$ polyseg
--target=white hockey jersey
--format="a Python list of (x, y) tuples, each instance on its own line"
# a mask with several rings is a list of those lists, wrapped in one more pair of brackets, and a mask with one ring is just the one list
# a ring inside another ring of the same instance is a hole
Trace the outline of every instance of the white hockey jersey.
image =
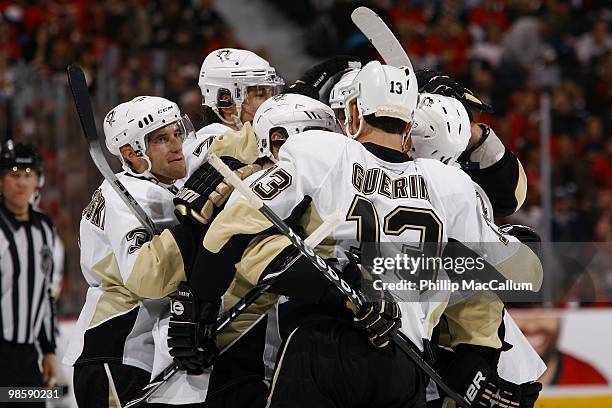
[[(175, 290), (180, 281), (186, 280), (182, 258), (171, 233), (167, 230), (153, 240), (108, 182), (104, 181), (94, 193), (91, 201), (83, 212), (80, 227), (81, 270), (89, 286), (84, 306), (77, 323), (77, 330), (62, 361), (69, 365), (91, 362), (116, 362), (134, 366), (151, 372), (153, 368), (154, 352), (153, 328), (157, 321), (168, 310), (169, 300), (163, 298)], [(173, 192), (150, 180), (131, 173), (123, 172), (117, 175), (120, 180), (159, 229), (163, 230), (179, 223), (174, 216)], [(227, 126), (216, 126), (201, 129), (195, 138), (187, 139), (183, 145), (187, 174), (185, 178), (177, 182), (175, 186), (184, 184), (186, 180), (203, 162), (214, 135), (228, 131)], [(153, 256), (141, 256), (143, 248)], [(158, 253), (163, 257), (164, 262), (156, 262)]]
[[(310, 234), (321, 222), (339, 209), (345, 216), (345, 221), (335, 228), (331, 237), (316, 249), (322, 256), (342, 258), (345, 252), (363, 241), (414, 245), (426, 241), (447, 242), (449, 237), (462, 242), (473, 243), (472, 249), (479, 251), (478, 243), (499, 241), (499, 231), (483, 217), (480, 201), (476, 195), (471, 179), (462, 171), (428, 159), (397, 162), (387, 161), (372, 153), (360, 143), (335, 133), (315, 130), (292, 136), (282, 147), (277, 165), (248, 179), (251, 189), (283, 219), (287, 219), (303, 205), (308, 207), (300, 219), (306, 235)], [(271, 226), (268, 221), (235, 192), (223, 211), (213, 222), (204, 240), (204, 246), (213, 253), (220, 252), (233, 236), (240, 234), (256, 234)], [(428, 339), (446, 305), (447, 295), (425, 302), (402, 302), (402, 331), (422, 350), (422, 339)], [(285, 237), (277, 237), (251, 241), (237, 267), (236, 285), (244, 281), (254, 286), (270, 262), (289, 244)], [(487, 260), (499, 269), (518, 258), (523, 258), (525, 268), (537, 275), (539, 264), (534, 254), (512, 237), (507, 237), (508, 249), (495, 254)]]

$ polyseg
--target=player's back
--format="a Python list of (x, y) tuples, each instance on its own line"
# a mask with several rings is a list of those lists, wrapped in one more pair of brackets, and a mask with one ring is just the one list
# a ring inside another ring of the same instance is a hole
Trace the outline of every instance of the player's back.
[[(460, 170), (429, 159), (412, 160), (402, 152), (370, 143), (359, 143), (342, 135), (323, 131), (308, 131), (291, 137), (282, 147), (277, 165), (269, 170), (250, 179), (252, 189), (282, 218), (289, 219), (301, 208), (306, 207), (300, 222), (307, 236), (338, 209), (345, 219), (335, 228), (331, 237), (316, 249), (322, 256), (341, 258), (345, 256), (344, 251), (367, 250), (367, 243), (375, 245), (381, 256), (394, 257), (410, 248), (420, 250), (426, 241), (431, 249), (435, 243), (447, 242), (449, 236), (461, 240), (475, 240), (477, 228), (471, 227), (477, 214), (476, 198), (471, 180)], [(411, 302), (403, 304), (405, 322), (403, 331), (419, 346), (422, 338), (428, 338), (435, 322), (431, 315), (445, 306), (446, 295), (422, 304)], [(408, 296), (419, 296), (417, 290)]]
[(282, 148), (278, 165), (250, 185), (261, 197), (274, 203), (281, 216), (287, 217), (305, 196), (310, 196), (317, 218), (325, 219), (339, 209), (345, 216), (345, 221), (336, 228), (333, 235), (339, 246), (346, 249), (361, 242), (395, 242), (410, 243), (447, 241), (446, 223), (457, 229), (457, 209), (471, 200), (474, 195), (471, 180), (460, 170), (442, 164), (434, 160), (422, 159), (412, 160), (399, 151), (369, 143), (363, 144), (335, 133), (322, 131), (308, 131), (291, 137)]

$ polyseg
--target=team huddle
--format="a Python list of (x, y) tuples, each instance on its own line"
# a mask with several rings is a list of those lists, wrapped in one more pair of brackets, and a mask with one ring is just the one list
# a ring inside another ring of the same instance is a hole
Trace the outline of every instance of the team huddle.
[[(370, 62), (362, 65), (351, 57), (337, 56), (314, 67), (288, 88), (268, 62), (248, 50), (219, 49), (205, 57), (199, 79), (206, 125), (197, 131), (175, 102), (156, 96), (140, 96), (115, 106), (103, 119), (106, 148), (120, 160), (124, 171), (116, 175), (157, 227), (154, 235), (144, 227), (107, 181), (103, 182), (82, 214), (80, 226), (81, 268), (90, 287), (64, 362), (74, 366), (74, 391), (81, 407), (125, 406), (167, 367), (175, 364), (179, 371), (168, 378), (145, 401), (146, 406), (225, 407), (533, 407), (542, 386), (536, 381), (545, 366), (505, 310), (503, 302), (495, 293), (483, 291), (459, 298), (443, 291), (415, 294), (418, 298), (403, 302), (396, 294), (370, 290), (372, 250), (460, 242), (476, 252), (483, 251), (477, 243), (497, 243), (504, 248), (487, 258), (491, 268), (507, 279), (529, 283), (537, 292), (542, 282), (542, 267), (537, 255), (525, 243), (539, 240), (536, 233), (524, 226), (496, 226), (493, 219), (517, 212), (526, 197), (526, 176), (519, 161), (487, 125), (472, 123), (470, 109), (488, 109), (468, 90), (444, 74)], [(339, 213), (342, 219), (312, 249), (351, 291), (368, 294), (356, 305), (293, 242), (206, 160), (213, 154), (220, 158), (264, 204), (296, 234), (305, 239)], [(462, 398), (456, 402), (398, 344), (398, 336)], [(216, 330), (219, 318), (264, 282), (267, 287), (221, 331)]]

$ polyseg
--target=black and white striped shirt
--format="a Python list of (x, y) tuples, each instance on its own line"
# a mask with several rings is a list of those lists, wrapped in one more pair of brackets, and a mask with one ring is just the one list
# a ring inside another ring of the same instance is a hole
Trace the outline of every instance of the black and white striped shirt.
[(38, 341), (43, 352), (53, 352), (55, 348), (55, 320), (51, 285), (55, 269), (53, 253), (58, 238), (52, 222), (48, 216), (31, 208), (28, 221), (18, 221), (0, 199), (0, 339), (9, 342), (24, 344), (32, 344)]

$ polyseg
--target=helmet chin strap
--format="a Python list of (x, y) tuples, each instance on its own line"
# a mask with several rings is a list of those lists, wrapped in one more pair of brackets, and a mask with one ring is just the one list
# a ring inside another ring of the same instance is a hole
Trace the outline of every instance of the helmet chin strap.
[(363, 129), (363, 124), (365, 121), (360, 113), (359, 117), (360, 119), (359, 127), (356, 133), (354, 135), (351, 131), (351, 127), (352, 121), (347, 115), (347, 121), (345, 125), (345, 131), (347, 136), (353, 139), (356, 139), (360, 134)]
[(139, 177), (144, 177), (158, 184), (160, 183), (158, 179), (151, 172), (152, 165), (150, 159), (145, 153), (138, 157), (140, 157), (144, 159), (147, 164), (147, 168), (142, 173), (138, 173), (134, 171), (127, 161), (125, 160), (123, 156), (120, 156), (120, 160), (122, 164), (122, 167), (126, 172)]
[(231, 126), (235, 126), (238, 130), (242, 129), (243, 125), (242, 121), (240, 119), (240, 112), (241, 108), (237, 106), (237, 109), (238, 115), (232, 114), (231, 117), (232, 120), (225, 119), (219, 110), (219, 108), (215, 105), (212, 109), (222, 122), (223, 123), (231, 127)]

